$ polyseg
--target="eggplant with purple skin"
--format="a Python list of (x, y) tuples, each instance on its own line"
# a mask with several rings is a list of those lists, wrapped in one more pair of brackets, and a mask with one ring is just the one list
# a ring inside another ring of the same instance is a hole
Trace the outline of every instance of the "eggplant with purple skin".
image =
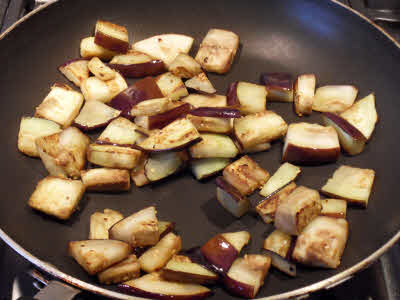
[(189, 103), (185, 103), (172, 109), (159, 114), (154, 115), (150, 116), (139, 116), (135, 117), (135, 123), (139, 126), (148, 130), (156, 129), (160, 129), (164, 127), (177, 119), (184, 117), (190, 112), (191, 107)]
[(289, 125), (287, 132), (283, 149), (283, 154), (282, 161), (312, 165), (333, 162), (337, 160), (340, 154), (340, 146), (338, 136), (334, 128), (332, 127), (325, 127), (318, 124), (314, 124), (301, 122), (302, 123), (293, 123)]
[(200, 107), (194, 109), (190, 111), (190, 114), (193, 115), (203, 117), (227, 118), (240, 118), (241, 116), (240, 110), (228, 107)]
[(200, 73), (185, 82), (185, 86), (188, 88), (200, 93), (212, 94), (216, 93), (216, 90), (211, 83), (207, 77), (205, 73)]
[(120, 72), (124, 76), (128, 78), (139, 78), (147, 76), (153, 76), (158, 75), (166, 71), (164, 63), (160, 60), (155, 59), (143, 53), (134, 50), (130, 50), (125, 54), (115, 55), (108, 65), (112, 68)]
[(267, 100), (283, 102), (293, 102), (293, 89), (294, 81), (292, 75), (288, 73), (263, 73), (260, 78), (260, 83), (264, 85), (268, 92), (267, 96)]
[(143, 131), (144, 129), (138, 127), (132, 122), (127, 119), (122, 117), (118, 117), (109, 123), (108, 125), (100, 135), (95, 143), (106, 144), (124, 146), (131, 146), (145, 139), (147, 136)]
[(367, 138), (355, 127), (349, 122), (345, 119), (338, 115), (331, 113), (324, 113), (322, 116), (323, 123), (327, 126), (334, 127), (338, 135), (339, 140), (342, 147), (347, 153), (351, 155), (355, 155), (361, 153), (364, 149)]
[(78, 116), (74, 119), (74, 125), (84, 131), (87, 131), (99, 128), (104, 127), (121, 114), (121, 111), (115, 109), (101, 102), (97, 101), (86, 101)]
[(129, 43), (129, 39), (128, 32), (126, 28), (106, 21), (98, 20), (96, 24), (95, 31), (95, 37), (94, 42), (99, 45), (111, 51), (118, 53), (126, 53), (130, 47)]
[(246, 82), (239, 81), (232, 84), (229, 88), (227, 93), (228, 105), (239, 109), (242, 113), (247, 114), (251, 114), (259, 112), (262, 112), (266, 110), (266, 98), (268, 93), (266, 88), (263, 86)]
[(189, 120), (190, 120), (199, 132), (205, 132), (216, 133), (227, 134), (231, 133), (233, 127), (232, 124), (231, 119), (227, 118), (220, 118), (200, 116), (196, 116), (191, 114), (189, 114), (185, 117)]
[(75, 59), (69, 61), (58, 67), (58, 69), (66, 78), (72, 82), (78, 87), (80, 87), (82, 82), (89, 77), (88, 60), (86, 59)]
[(155, 272), (143, 276), (137, 279), (134, 279), (121, 284), (117, 287), (125, 292), (141, 297), (164, 300), (182, 300), (186, 299), (191, 300), (200, 300), (206, 298), (212, 294), (211, 290), (198, 284), (182, 283), (168, 281), (162, 278), (160, 272)]
[(163, 97), (161, 91), (156, 83), (155, 78), (151, 77), (147, 77), (135, 83), (135, 84), (129, 87), (114, 97), (110, 102), (110, 106), (114, 108), (122, 111), (122, 115), (127, 118), (131, 118), (130, 112), (133, 106), (144, 100), (159, 98)]

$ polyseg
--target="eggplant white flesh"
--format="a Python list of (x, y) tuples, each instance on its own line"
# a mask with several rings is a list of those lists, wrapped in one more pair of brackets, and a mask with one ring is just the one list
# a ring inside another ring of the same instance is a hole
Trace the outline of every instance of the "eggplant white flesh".
[(200, 64), (193, 58), (187, 54), (183, 53), (179, 53), (169, 66), (169, 71), (173, 73), (175, 75), (182, 78), (191, 78), (202, 72), (202, 70)]
[(276, 228), (287, 234), (294, 235), (299, 235), (310, 222), (320, 214), (322, 207), (320, 203), (320, 198), (319, 193), (315, 190), (310, 189), (303, 186), (299, 186), (284, 199), (277, 207), (275, 214), (275, 220), (274, 224)]
[(342, 255), (344, 251), (348, 237), (348, 222), (342, 218), (334, 218), (322, 216), (319, 216), (310, 223), (298, 237), (292, 254), (292, 258), (299, 263), (310, 266), (336, 269), (340, 264)]
[(111, 209), (104, 209), (104, 212), (97, 212), (93, 213), (90, 217), (90, 224), (89, 239), (99, 239), (103, 240), (105, 239), (109, 239), (109, 230), (114, 224), (123, 219), (123, 215), (119, 212)]
[(69, 61), (58, 67), (58, 69), (66, 78), (72, 82), (78, 87), (80, 87), (82, 82), (89, 77), (88, 60), (86, 59), (75, 59)]
[(105, 167), (112, 168), (128, 169), (132, 169), (139, 163), (142, 153), (141, 151), (132, 148), (110, 145), (91, 144), (88, 148), (87, 155), (88, 161), (94, 164)]
[(156, 115), (162, 113), (163, 113), (176, 107), (181, 105), (183, 103), (176, 101), (174, 101), (166, 97), (162, 97), (164, 98), (151, 99), (140, 102), (133, 106), (130, 112), (131, 117), (132, 116), (149, 116)]
[(230, 162), (230, 158), (204, 158), (202, 159), (194, 159), (190, 161), (190, 167), (193, 174), (196, 178), (197, 180), (201, 180), (207, 178), (216, 174), (223, 170)]
[(229, 212), (235, 217), (239, 218), (245, 214), (250, 208), (250, 201), (244, 196), (234, 187), (224, 180), (222, 176), (217, 178), (216, 182), (217, 184), (217, 199), (220, 204)]
[(115, 78), (116, 74), (116, 72), (105, 64), (97, 57), (93, 57), (89, 62), (88, 64), (88, 68), (90, 72), (98, 78), (104, 81), (110, 80)]
[(95, 43), (95, 37), (86, 37), (81, 40), (80, 47), (80, 54), (82, 58), (86, 58), (88, 59), (93, 57), (97, 57), (103, 60), (110, 60), (113, 56), (117, 55), (117, 53), (109, 50)]
[(291, 246), (292, 238), (292, 236), (285, 233), (277, 229), (268, 235), (268, 236), (264, 241), (264, 246), (263, 244), (264, 249), (272, 251), (284, 258), (288, 256), (287, 255)]
[(75, 119), (74, 122), (76, 126), (85, 131), (96, 129), (102, 127), (104, 127), (114, 119), (118, 117), (121, 113), (121, 111), (115, 109), (101, 102), (97, 101), (87, 101), (84, 105), (79, 114)]
[(237, 148), (230, 137), (225, 135), (210, 133), (203, 133), (200, 135), (202, 140), (198, 143), (190, 147), (189, 151), (192, 158), (204, 158), (219, 157), (232, 158), (236, 156), (239, 152)]
[(157, 181), (167, 177), (175, 173), (181, 169), (185, 163), (185, 162), (182, 158), (181, 154), (178, 152), (168, 152), (164, 153), (157, 153), (150, 155), (145, 165), (145, 174), (147, 178), (151, 181)]
[(260, 192), (260, 195), (264, 196), (268, 196), (279, 189), (283, 187), (292, 181), (296, 179), (296, 177), (300, 174), (301, 170), (299, 167), (286, 162), (286, 163), (282, 164), (278, 169), (266, 183), (265, 183)]
[(145, 129), (140, 128), (132, 122), (127, 119), (122, 117), (118, 117), (110, 122), (98, 138), (97, 141), (98, 142), (106, 144), (108, 143), (114, 145), (133, 145), (143, 140), (148, 137), (141, 131)]
[(84, 184), (87, 191), (100, 191), (117, 192), (128, 191), (130, 188), (130, 175), (128, 170), (119, 169), (103, 168), (96, 168), (92, 169), (86, 170), (81, 171), (81, 179)]
[(115, 284), (126, 281), (131, 280), (140, 276), (140, 265), (135, 255), (131, 253), (127, 258), (120, 262), (116, 264), (97, 274), (98, 279), (100, 283), (105, 284)]
[(332, 177), (328, 179), (327, 183), (322, 187), (321, 192), (331, 197), (342, 199), (355, 204), (359, 205), (363, 207), (367, 207), (375, 176), (375, 171), (371, 169), (363, 169), (345, 165), (341, 165), (334, 173)]
[(298, 116), (308, 115), (312, 113), (312, 108), (314, 100), (316, 82), (316, 78), (314, 74), (303, 74), (297, 77), (294, 87), (294, 101), (295, 111)]
[(216, 90), (210, 81), (207, 77), (205, 73), (204, 74), (203, 72), (196, 75), (190, 79), (185, 82), (185, 85), (187, 88), (195, 90), (197, 92), (209, 94), (213, 94), (216, 93)]
[(173, 100), (179, 100), (179, 99), (188, 95), (188, 92), (185, 85), (181, 79), (181, 78), (176, 76), (170, 72), (168, 72), (160, 75), (156, 77), (156, 83), (159, 88), (161, 91), (164, 97), (167, 97)]
[(181, 101), (191, 104), (192, 106), (196, 108), (203, 107), (226, 107), (227, 105), (227, 97), (224, 95), (212, 94), (214, 95), (202, 94), (189, 94), (189, 95), (181, 99)]
[(321, 214), (321, 215), (330, 217), (345, 218), (346, 218), (347, 204), (348, 203), (344, 200), (340, 199), (333, 199), (329, 198), (331, 199), (322, 199), (321, 202), (322, 207)]
[(358, 93), (358, 89), (354, 86), (348, 85), (329, 85), (327, 86), (319, 87), (315, 93), (312, 109), (316, 111), (323, 112), (340, 113), (346, 110), (352, 106), (356, 98)]
[(231, 132), (233, 127), (232, 128), (232, 124), (231, 119), (200, 116), (192, 115), (193, 114), (189, 114), (185, 117), (192, 122), (192, 123), (196, 128), (199, 132), (205, 132), (214, 133), (227, 134)]

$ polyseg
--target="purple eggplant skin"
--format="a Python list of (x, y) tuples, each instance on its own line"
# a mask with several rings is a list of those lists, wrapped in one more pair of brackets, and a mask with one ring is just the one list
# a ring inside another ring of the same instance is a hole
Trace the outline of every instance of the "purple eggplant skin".
[(133, 106), (143, 101), (151, 99), (160, 98), (164, 97), (157, 85), (154, 77), (149, 76), (137, 82), (120, 93), (113, 98), (110, 103), (110, 106), (114, 108), (122, 111), (122, 116), (131, 119), (132, 117), (130, 113)]
[(324, 116), (332, 121), (340, 127), (340, 128), (354, 139), (360, 141), (366, 141), (367, 139), (359, 130), (346, 120), (336, 114), (328, 112), (323, 113)]
[(158, 115), (149, 116), (149, 128), (150, 130), (155, 129), (159, 129), (165, 127), (165, 126), (179, 118), (183, 118), (184, 117), (190, 112), (191, 106), (189, 103), (184, 103), (186, 104), (181, 105), (163, 113), (157, 114)]
[(227, 100), (227, 105), (231, 107), (236, 107), (240, 106), (240, 102), (237, 96), (237, 89), (238, 81), (231, 83), (226, 94)]
[(94, 42), (98, 45), (102, 46), (102, 47), (117, 53), (127, 53), (128, 50), (130, 46), (131, 45), (127, 42), (123, 41), (116, 38), (103, 33), (104, 32), (96, 31), (95, 35), (95, 39)]
[(160, 60), (150, 60), (152, 61), (142, 63), (125, 65), (123, 64), (108, 64), (109, 67), (114, 69), (120, 72), (124, 77), (131, 78), (139, 78), (147, 76), (155, 76), (166, 72), (166, 68), (164, 63)]
[(135, 145), (136, 149), (145, 152), (151, 153), (168, 152), (166, 151), (178, 152), (190, 147), (202, 141), (202, 140), (201, 136), (198, 137), (190, 141), (180, 145), (172, 148), (160, 149), (152, 149), (144, 148), (138, 145)]
[(234, 108), (224, 107), (200, 107), (191, 111), (190, 114), (197, 116), (204, 117), (229, 118), (240, 118), (241, 114), (239, 110)]
[(288, 73), (280, 73), (274, 72), (276, 73), (265, 73), (261, 74), (260, 79), (260, 83), (264, 85), (268, 88), (271, 87), (283, 89), (288, 90), (292, 90), (293, 88), (294, 80), (292, 75)]

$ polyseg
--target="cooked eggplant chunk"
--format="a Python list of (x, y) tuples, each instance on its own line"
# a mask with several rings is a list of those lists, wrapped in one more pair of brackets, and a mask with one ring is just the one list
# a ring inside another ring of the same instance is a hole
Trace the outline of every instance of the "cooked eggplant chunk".
[(176, 76), (183, 78), (191, 78), (201, 73), (202, 71), (200, 64), (193, 58), (187, 54), (183, 53), (179, 53), (169, 66), (168, 70)]
[(36, 107), (36, 111), (35, 116), (50, 120), (55, 122), (59, 124), (64, 128), (70, 126), (77, 115), (78, 115), (84, 100), (82, 94), (73, 90), (67, 85), (54, 84), (51, 88), (51, 90), (40, 105)]
[(207, 178), (216, 174), (223, 170), (230, 162), (230, 158), (204, 158), (202, 159), (194, 159), (190, 161), (190, 167), (193, 174), (196, 178), (197, 180), (201, 180)]
[(277, 207), (275, 214), (275, 220), (274, 224), (276, 228), (287, 234), (294, 235), (299, 235), (310, 222), (320, 214), (322, 207), (320, 203), (320, 197), (318, 192), (300, 185), (286, 197)]
[(239, 159), (229, 165), (224, 169), (223, 174), (224, 179), (238, 190), (243, 195), (248, 195), (256, 189), (262, 185), (270, 178), (269, 172), (262, 168), (253, 160), (249, 156), (245, 155)]
[(199, 132), (205, 132), (216, 133), (227, 134), (231, 132), (232, 130), (232, 124), (231, 119), (221, 118), (210, 117), (191, 115), (193, 114), (189, 114), (185, 117), (192, 122), (192, 123), (196, 128)]
[(222, 176), (217, 178), (216, 182), (217, 184), (217, 199), (220, 204), (229, 212), (235, 217), (239, 218), (247, 212), (250, 208), (250, 201), (244, 196), (233, 186), (226, 181)]
[(96, 22), (95, 33), (95, 38), (94, 42), (99, 45), (111, 51), (118, 53), (126, 53), (129, 48), (129, 38), (127, 29), (125, 27), (106, 21), (99, 20)]
[(115, 72), (115, 76), (112, 80), (104, 81), (94, 76), (88, 78), (83, 81), (81, 85), (81, 90), (84, 97), (86, 101), (97, 101), (105, 103), (109, 103), (114, 97), (128, 88), (127, 84), (124, 78), (117, 72)]
[(207, 77), (205, 73), (200, 73), (185, 82), (185, 86), (190, 89), (192, 89), (200, 93), (212, 94), (216, 93), (216, 90), (210, 81)]
[(97, 212), (93, 213), (90, 217), (90, 224), (89, 239), (109, 239), (109, 230), (114, 224), (123, 219), (123, 215), (115, 210), (109, 209), (104, 209), (104, 212)]
[(89, 62), (88, 64), (88, 68), (91, 73), (101, 80), (105, 81), (110, 80), (115, 78), (116, 74), (116, 72), (105, 64), (97, 57), (93, 57)]
[(323, 216), (319, 216), (310, 223), (298, 237), (293, 251), (292, 258), (296, 261), (306, 265), (327, 268), (336, 268), (340, 265), (341, 257), (344, 251), (348, 236), (348, 222), (342, 218), (332, 218)]
[(114, 119), (118, 117), (121, 113), (121, 111), (115, 109), (101, 102), (97, 101), (86, 101), (78, 116), (75, 118), (74, 125), (78, 127), (83, 131), (87, 131), (99, 128), (104, 127)]
[(182, 101), (190, 104), (194, 107), (196, 108), (203, 107), (226, 107), (227, 105), (227, 97), (223, 95), (213, 94), (214, 95), (198, 94), (189, 94), (189, 95), (183, 98), (182, 97)]
[(130, 176), (128, 170), (102, 168), (93, 169), (81, 171), (81, 177), (87, 191), (102, 191), (115, 192), (128, 191), (130, 188)]
[(103, 60), (109, 60), (114, 56), (118, 54), (105, 48), (95, 43), (95, 37), (87, 37), (83, 39), (82, 38), (80, 45), (80, 54), (82, 58), (88, 58), (97, 57)]
[(267, 100), (273, 101), (286, 102), (293, 102), (293, 88), (294, 84), (292, 75), (287, 73), (278, 73), (263, 73), (260, 78), (260, 82), (265, 86), (268, 92), (267, 96)]
[(157, 181), (167, 177), (177, 172), (182, 169), (186, 162), (184, 153), (176, 152), (166, 152), (164, 153), (155, 153), (150, 156), (145, 164), (144, 171), (145, 169), (145, 176), (151, 181)]
[(90, 144), (87, 153), (87, 157), (88, 161), (94, 164), (105, 167), (112, 168), (128, 169), (132, 169), (139, 163), (142, 153), (138, 150), (125, 147), (109, 145)]
[(322, 188), (321, 192), (329, 196), (345, 200), (352, 203), (367, 207), (369, 198), (373, 184), (375, 175), (375, 171), (371, 169), (365, 169), (342, 165), (335, 171), (333, 175)]
[(266, 98), (268, 93), (265, 86), (240, 81), (233, 85), (228, 91), (227, 95), (227, 99), (228, 103), (234, 107), (238, 107), (243, 114), (249, 114), (266, 111)]
[(200, 45), (200, 47), (195, 58), (198, 63), (207, 71), (214, 72), (221, 74), (227, 73), (230, 69), (232, 63), (236, 53), (239, 46), (239, 36), (236, 34), (230, 31), (219, 29), (210, 29)]
[(108, 143), (114, 145), (122, 145), (120, 146), (129, 145), (133, 145), (145, 139), (146, 137), (138, 126), (127, 119), (122, 117), (118, 117), (109, 123), (108, 125), (100, 135), (97, 140), (98, 142), (106, 144)]
[(278, 254), (282, 257), (285, 258), (287, 255), (291, 246), (292, 238), (291, 236), (281, 231), (276, 229), (265, 239), (264, 244), (264, 249), (272, 251)]
[(324, 216), (342, 218), (346, 218), (347, 204), (348, 203), (344, 200), (338, 199), (322, 199), (321, 201), (322, 209), (320, 214)]
[(357, 96), (358, 90), (356, 87), (349, 85), (331, 85), (327, 86), (320, 87), (316, 90), (312, 107), (312, 109), (316, 111), (323, 112), (340, 113), (346, 110), (352, 106)]
[(298, 77), (295, 83), (294, 90), (294, 101), (295, 111), (298, 116), (309, 115), (312, 113), (312, 109), (313, 105), (315, 92), (316, 78), (314, 74), (303, 74)]
[(296, 166), (289, 163), (283, 163), (279, 168), (267, 182), (265, 183), (260, 192), (260, 195), (264, 196), (268, 196), (285, 186), (289, 183), (295, 180), (298, 175), (300, 174), (301, 170), (300, 168)]
[(188, 92), (185, 85), (181, 79), (181, 78), (176, 76), (170, 72), (168, 72), (158, 76), (155, 80), (157, 85), (161, 91), (163, 96), (169, 98), (173, 100), (177, 100), (188, 95)]
[(36, 187), (28, 202), (29, 206), (44, 213), (55, 217), (62, 220), (68, 219), (76, 209), (84, 193), (85, 189), (83, 183), (79, 180), (74, 180), (49, 176), (41, 180)]
[(65, 63), (59, 67), (58, 68), (58, 69), (66, 78), (72, 82), (78, 87), (80, 87), (83, 81), (89, 77), (88, 60), (86, 59), (75, 59)]
[(135, 255), (131, 253), (127, 258), (120, 262), (116, 264), (97, 274), (98, 279), (100, 283), (105, 284), (114, 284), (137, 278), (140, 276), (140, 265)]
[(215, 157), (230, 158), (234, 157), (238, 154), (238, 150), (230, 137), (225, 135), (209, 133), (204, 133), (200, 135), (202, 140), (200, 142), (189, 148), (189, 151), (192, 158), (210, 158)]

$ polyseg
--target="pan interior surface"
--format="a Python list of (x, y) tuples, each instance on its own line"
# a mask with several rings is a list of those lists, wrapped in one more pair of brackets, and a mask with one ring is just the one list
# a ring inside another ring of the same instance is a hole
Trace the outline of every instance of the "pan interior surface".
[[(22, 116), (32, 116), (35, 108), (47, 94), (51, 85), (56, 82), (68, 83), (56, 68), (64, 62), (79, 56), (79, 45), (82, 38), (92, 35), (96, 20), (102, 19), (126, 26), (130, 33), (131, 42), (162, 33), (182, 33), (196, 38), (191, 54), (195, 54), (202, 39), (209, 28), (222, 28), (234, 31), (242, 38), (240, 48), (230, 72), (223, 76), (210, 74), (210, 79), (220, 94), (224, 94), (230, 83), (239, 80), (258, 83), (261, 72), (288, 72), (294, 74), (315, 73), (319, 86), (330, 84), (352, 84), (359, 88), (359, 99), (374, 91), (380, 120), (373, 136), (363, 153), (354, 157), (341, 155), (337, 163), (313, 167), (303, 167), (298, 183), (319, 190), (338, 166), (343, 164), (357, 167), (374, 169), (377, 174), (367, 210), (349, 206), (348, 216), (350, 235), (340, 267), (336, 270), (328, 270), (299, 267), (297, 278), (289, 278), (272, 269), (257, 297), (274, 295), (301, 288), (336, 275), (358, 263), (376, 251), (400, 230), (400, 203), (397, 199), (397, 176), (400, 172), (400, 159), (398, 153), (400, 146), (396, 123), (400, 114), (398, 78), (400, 78), (400, 52), (396, 45), (368, 22), (336, 4), (326, 1), (271, 0), (246, 2), (205, 0), (200, 2), (174, 0), (158, 2), (88, 0), (84, 1), (70, 0), (56, 2), (24, 21), (0, 41), (0, 57), (3, 64), (3, 75), (0, 81), (1, 101), (0, 138), (3, 142), (0, 158), (3, 169), (0, 182), (3, 198), (0, 202), (0, 228), (25, 249), (42, 260), (50, 263), (65, 273), (97, 286), (96, 279), (88, 276), (72, 258), (68, 257), (66, 249), (68, 241), (87, 239), (90, 215), (106, 208), (118, 210), (126, 216), (151, 204), (157, 207), (159, 220), (175, 221), (185, 248), (200, 246), (216, 233), (243, 230), (249, 230), (253, 241), (242, 253), (258, 253), (266, 236), (273, 230), (273, 226), (264, 224), (254, 213), (238, 219), (232, 218), (216, 201), (214, 179), (198, 183), (188, 171), (142, 189), (133, 187), (129, 193), (117, 194), (86, 193), (77, 212), (67, 222), (60, 222), (31, 210), (26, 204), (38, 181), (48, 174), (39, 160), (27, 157), (18, 152), (16, 147), (19, 123)], [(297, 118), (290, 103), (267, 103), (268, 108), (278, 112), (288, 123), (303, 122), (321, 123), (321, 115), (315, 111), (310, 117)], [(270, 151), (250, 155), (272, 174), (280, 165), (282, 143), (276, 142)], [(216, 288), (212, 299), (233, 299), (220, 288)]]

